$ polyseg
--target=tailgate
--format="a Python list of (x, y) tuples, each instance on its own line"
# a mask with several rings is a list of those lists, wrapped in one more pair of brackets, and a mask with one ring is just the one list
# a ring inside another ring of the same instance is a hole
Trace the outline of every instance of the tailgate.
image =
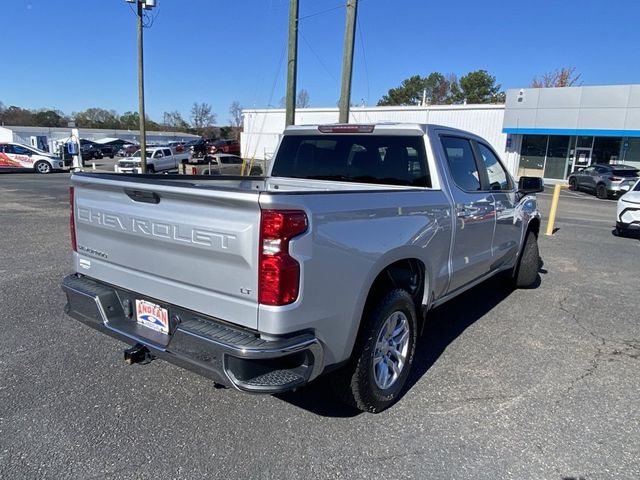
[(257, 329), (257, 272), (260, 219), (259, 192), (198, 187), (185, 183), (162, 181), (143, 183), (123, 179), (76, 175), (71, 178), (75, 188), (75, 218), (77, 243), (76, 272), (124, 288), (161, 301), (174, 304), (250, 328)]

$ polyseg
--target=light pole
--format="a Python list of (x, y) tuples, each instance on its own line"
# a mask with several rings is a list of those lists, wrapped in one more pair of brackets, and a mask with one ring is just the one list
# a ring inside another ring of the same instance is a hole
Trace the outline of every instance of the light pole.
[(150, 10), (156, 6), (156, 0), (125, 0), (129, 3), (136, 3), (137, 7), (137, 34), (138, 56), (138, 86), (139, 108), (140, 147), (140, 161), (141, 173), (147, 173), (146, 152), (146, 124), (144, 98), (144, 64), (143, 41), (143, 9)]

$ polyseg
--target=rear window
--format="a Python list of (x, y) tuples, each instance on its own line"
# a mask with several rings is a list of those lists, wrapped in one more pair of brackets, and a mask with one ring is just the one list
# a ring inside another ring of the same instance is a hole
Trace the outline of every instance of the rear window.
[(377, 136), (355, 135), (315, 135), (303, 136), (293, 135), (284, 137), (274, 162), (272, 176), (277, 177), (330, 180), (378, 184), (432, 187), (427, 164), (422, 136)]
[(613, 170), (612, 174), (616, 176), (625, 177), (633, 177), (638, 176), (638, 170), (628, 169), (619, 169), (617, 170)]

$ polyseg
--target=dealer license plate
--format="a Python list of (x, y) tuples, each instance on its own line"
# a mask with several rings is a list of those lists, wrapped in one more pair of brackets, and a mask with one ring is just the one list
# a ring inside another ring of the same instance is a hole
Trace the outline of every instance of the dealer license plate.
[(167, 335), (169, 334), (169, 319), (168, 310), (148, 301), (136, 299), (136, 315), (137, 323), (160, 333)]

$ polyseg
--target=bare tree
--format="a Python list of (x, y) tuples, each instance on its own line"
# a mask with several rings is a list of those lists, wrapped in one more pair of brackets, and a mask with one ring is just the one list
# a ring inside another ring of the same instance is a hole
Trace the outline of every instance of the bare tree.
[(237, 128), (241, 128), (243, 120), (242, 115), (242, 110), (243, 108), (238, 101), (233, 101), (230, 107), (229, 112), (231, 116), (232, 121), (232, 125)]
[(582, 74), (576, 74), (576, 67), (563, 67), (563, 68), (550, 72), (544, 73), (539, 80), (535, 76), (530, 87), (534, 88), (568, 87), (577, 85)]
[(194, 102), (191, 112), (191, 118), (193, 127), (199, 130), (212, 126), (216, 120), (216, 114), (212, 110), (212, 106), (204, 102), (199, 104)]
[(163, 124), (168, 127), (174, 129), (178, 129), (183, 130), (189, 127), (188, 123), (184, 120), (180, 113), (176, 110), (177, 111), (165, 112), (163, 114)]
[(306, 89), (302, 89), (298, 91), (298, 92), (296, 100), (296, 108), (306, 108), (310, 106), (310, 98), (309, 94)]

